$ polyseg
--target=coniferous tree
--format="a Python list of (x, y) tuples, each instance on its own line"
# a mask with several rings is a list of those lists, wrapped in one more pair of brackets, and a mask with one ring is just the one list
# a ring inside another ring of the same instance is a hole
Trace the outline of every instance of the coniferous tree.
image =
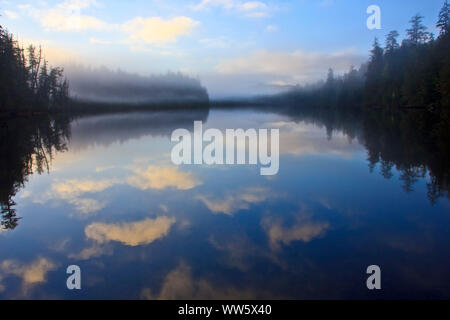
[(366, 94), (365, 96), (366, 104), (374, 106), (380, 104), (380, 93), (382, 88), (381, 86), (383, 63), (383, 50), (380, 46), (377, 38), (375, 38), (371, 52), (371, 55), (366, 75), (366, 88), (365, 90)]
[(429, 39), (430, 35), (430, 33), (426, 31), (427, 27), (423, 25), (422, 20), (423, 20), (423, 16), (416, 14), (410, 21), (411, 25), (411, 29), (407, 29), (407, 33), (409, 37), (409, 41), (413, 44), (415, 45), (424, 43)]
[(27, 47), (26, 55), (24, 50), (7, 30), (0, 26), (0, 113), (31, 111), (34, 109), (42, 111), (50, 110), (56, 106), (61, 107), (68, 101), (68, 83), (63, 77), (63, 70), (60, 68), (49, 68), (48, 63), (44, 61), (41, 47), (37, 52), (34, 46)]
[(386, 38), (386, 45), (385, 49), (386, 53), (391, 53), (395, 50), (399, 48), (399, 45), (397, 39), (399, 37), (399, 33), (398, 32), (394, 30), (389, 33)]
[(440, 30), (440, 36), (442, 36), (448, 33), (450, 28), (450, 5), (448, 4), (448, 0), (445, 0), (444, 4), (439, 14), (438, 21), (436, 25)]

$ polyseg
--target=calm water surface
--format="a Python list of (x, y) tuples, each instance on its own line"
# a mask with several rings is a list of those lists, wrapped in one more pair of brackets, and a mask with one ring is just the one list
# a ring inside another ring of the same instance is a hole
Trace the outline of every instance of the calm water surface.
[[(111, 299), (192, 299), (291, 298), (295, 299), (368, 298), (450, 298), (450, 203), (448, 198), (429, 195), (434, 179), (425, 163), (419, 160), (413, 167), (394, 157), (405, 147), (390, 140), (383, 142), (393, 146), (392, 157), (372, 148), (362, 123), (352, 121), (330, 128), (325, 120), (246, 110), (137, 113), (86, 117), (72, 121), (66, 151), (56, 152), (47, 172), (31, 175), (13, 198), (18, 219), (16, 227), (0, 231), (0, 298)], [(280, 170), (277, 176), (264, 177), (259, 174), (259, 166), (174, 166), (170, 159), (172, 131), (178, 127), (192, 130), (194, 120), (204, 120), (206, 128), (280, 128)], [(369, 292), (366, 287), (366, 268), (374, 263), (382, 269), (382, 291)], [(66, 267), (75, 264), (82, 269), (82, 291), (66, 290)]]

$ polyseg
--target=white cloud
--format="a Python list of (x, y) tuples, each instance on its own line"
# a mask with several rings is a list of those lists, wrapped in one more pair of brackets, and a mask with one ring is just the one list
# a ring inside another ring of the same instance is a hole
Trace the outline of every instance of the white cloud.
[(58, 4), (53, 8), (37, 8), (28, 4), (24, 5), (19, 5), (18, 7), (26, 12), (35, 19), (39, 21), (42, 27), (47, 31), (61, 31), (78, 32), (90, 30), (99, 31), (116, 29), (116, 26), (107, 23), (95, 17), (82, 14), (82, 10), (94, 6), (99, 6), (95, 0), (69, 0)]
[(149, 44), (160, 44), (170, 42), (174, 42), (181, 36), (190, 34), (199, 23), (188, 17), (180, 16), (181, 17), (176, 17), (170, 20), (165, 20), (159, 17), (155, 17), (145, 18), (139, 17), (127, 22), (120, 28), (127, 33), (128, 33), (130, 40), (134, 42), (143, 42)]
[(261, 10), (265, 10), (267, 9), (267, 5), (264, 3), (257, 1), (249, 1), (251, 2), (246, 2), (237, 4), (238, 9), (242, 11), (248, 11)]
[[(175, 17), (171, 19), (164, 19), (161, 17), (137, 17), (126, 22), (117, 24), (112, 24), (93, 16), (81, 14), (83, 10), (94, 6), (99, 6), (95, 0), (69, 0), (58, 4), (53, 8), (37, 8), (30, 5), (20, 5), (19, 8), (26, 12), (32, 17), (37, 20), (46, 31), (69, 32), (98, 31), (118, 31), (127, 35), (129, 39), (119, 41), (122, 43), (129, 43), (162, 44), (177, 41), (180, 36), (186, 35), (190, 34), (199, 23), (199, 22), (188, 17), (182, 16)], [(110, 44), (110, 42), (91, 37), (89, 42), (97, 44)]]
[(33, 198), (34, 203), (45, 203), (50, 200), (62, 200), (74, 206), (75, 210), (86, 215), (98, 212), (107, 206), (109, 200), (101, 199), (103, 200), (95, 199), (95, 195), (104, 191), (116, 185), (127, 184), (135, 188), (142, 190), (147, 190), (151, 189), (158, 190), (170, 189), (183, 190), (190, 190), (203, 183), (191, 172), (181, 172), (177, 166), (160, 166), (152, 165), (142, 167), (134, 166), (129, 167), (132, 171), (128, 177), (101, 179), (70, 179), (54, 182), (49, 189), (42, 194), (36, 194)]
[(97, 18), (91, 16), (75, 15), (69, 12), (64, 11), (57, 9), (54, 9), (47, 11), (41, 16), (40, 20), (41, 24), (46, 30), (59, 31), (76, 31), (74, 32), (92, 30), (97, 31), (110, 30), (114, 27), (107, 23)]
[(0, 265), (0, 278), (4, 275), (13, 275), (22, 278), (22, 284), (23, 294), (26, 295), (28, 290), (32, 288), (33, 286), (47, 282), (47, 274), (51, 271), (57, 270), (57, 265), (52, 261), (46, 258), (42, 257), (28, 264), (21, 263), (15, 260), (7, 260), (3, 261)]
[(71, 179), (62, 182), (58, 182), (52, 185), (50, 190), (43, 195), (33, 200), (38, 203), (44, 203), (51, 199), (59, 199), (64, 200), (73, 205), (78, 212), (85, 214), (91, 214), (99, 211), (106, 207), (107, 202), (85, 197), (85, 193), (99, 193), (120, 182), (115, 179), (104, 180), (76, 179)]
[(180, 190), (190, 190), (202, 183), (190, 172), (183, 172), (178, 169), (178, 167), (172, 166), (157, 166), (151, 165), (143, 169), (139, 168), (135, 169), (135, 174), (127, 179), (127, 183), (132, 186), (142, 190), (154, 189), (159, 190), (170, 188), (174, 188)]
[(328, 222), (321, 222), (311, 221), (308, 213), (302, 212), (295, 216), (296, 223), (285, 224), (277, 217), (273, 218), (267, 217), (262, 222), (263, 227), (269, 239), (270, 245), (272, 249), (279, 249), (283, 245), (287, 246), (295, 241), (310, 242), (319, 237), (323, 236), (329, 228), (330, 226)]
[[(147, 245), (168, 235), (171, 226), (175, 223), (175, 218), (169, 218), (165, 216), (162, 216), (154, 219), (148, 219), (141, 221), (129, 223), (108, 224), (102, 223), (95, 223), (88, 225), (85, 229), (85, 233), (87, 238), (95, 240), (97, 243), (102, 244), (107, 243), (112, 241), (119, 242), (125, 245), (132, 246)], [(98, 254), (99, 250), (93, 249), (92, 251), (86, 252), (80, 257)]]
[(232, 215), (241, 210), (246, 210), (250, 208), (251, 204), (261, 203), (267, 200), (267, 198), (271, 197), (272, 195), (270, 190), (263, 188), (248, 188), (240, 190), (232, 194), (230, 194), (224, 197), (214, 197), (203, 195), (197, 196), (197, 199), (203, 202), (208, 209), (212, 212), (216, 214), (221, 214)]

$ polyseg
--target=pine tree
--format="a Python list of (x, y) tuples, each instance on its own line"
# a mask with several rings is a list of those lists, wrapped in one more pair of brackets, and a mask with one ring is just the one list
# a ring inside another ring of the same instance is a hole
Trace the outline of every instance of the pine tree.
[(392, 53), (394, 50), (399, 48), (399, 43), (398, 45), (397, 38), (399, 37), (399, 33), (398, 32), (394, 30), (389, 33), (386, 38), (386, 45), (385, 49), (386, 53)]
[(56, 105), (60, 106), (68, 101), (68, 83), (63, 81), (63, 69), (59, 68), (50, 68), (43, 57), (41, 48), (37, 51), (34, 46), (28, 46), (26, 55), (24, 50), (7, 30), (0, 26), (0, 111), (3, 112), (31, 111), (31, 108), (37, 108), (48, 109)]
[(444, 4), (441, 10), (440, 11), (438, 21), (436, 25), (440, 30), (440, 35), (442, 36), (448, 33), (450, 26), (450, 7), (447, 0), (445, 0)]
[(370, 105), (375, 105), (380, 103), (380, 95), (382, 87), (381, 82), (382, 78), (381, 78), (383, 67), (383, 50), (380, 46), (377, 38), (375, 38), (371, 52), (371, 57), (367, 68), (366, 79), (366, 102)]
[(427, 32), (426, 33), (427, 27), (422, 24), (422, 22), (423, 16), (417, 14), (410, 20), (411, 26), (411, 28), (406, 30), (409, 37), (409, 39), (414, 45), (425, 43), (429, 38), (430, 34), (431, 33)]

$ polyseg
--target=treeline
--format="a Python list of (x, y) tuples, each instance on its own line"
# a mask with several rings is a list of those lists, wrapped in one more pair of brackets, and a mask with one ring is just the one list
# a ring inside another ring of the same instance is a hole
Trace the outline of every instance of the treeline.
[(0, 113), (23, 112), (36, 112), (51, 111), (64, 106), (68, 99), (68, 82), (64, 77), (62, 68), (51, 68), (43, 56), (41, 48), (38, 49), (31, 45), (25, 50), (19, 44), (7, 30), (0, 26)]
[(92, 68), (79, 65), (67, 65), (66, 72), (70, 80), (72, 96), (74, 100), (92, 103), (127, 104), (161, 104), (175, 102), (204, 102), (209, 100), (207, 90), (203, 88), (199, 80), (179, 73), (169, 73), (162, 75), (143, 76), (119, 70), (114, 71), (105, 67), (97, 68)]
[(391, 31), (386, 37), (384, 48), (380, 44), (379, 40), (375, 38), (369, 62), (364, 64), (357, 71), (353, 66), (349, 72), (342, 76), (335, 76), (332, 69), (329, 70), (328, 77), (325, 83), (312, 87), (298, 87), (287, 93), (276, 97), (310, 106), (343, 107), (429, 107), (450, 106), (450, 36), (449, 32), (450, 24), (450, 6), (446, 0), (439, 14), (437, 26), (440, 32), (437, 38), (431, 33), (427, 29), (422, 23), (423, 17), (418, 14), (410, 20), (410, 28), (406, 30), (407, 37), (400, 43), (398, 39), (400, 34), (396, 31)]

